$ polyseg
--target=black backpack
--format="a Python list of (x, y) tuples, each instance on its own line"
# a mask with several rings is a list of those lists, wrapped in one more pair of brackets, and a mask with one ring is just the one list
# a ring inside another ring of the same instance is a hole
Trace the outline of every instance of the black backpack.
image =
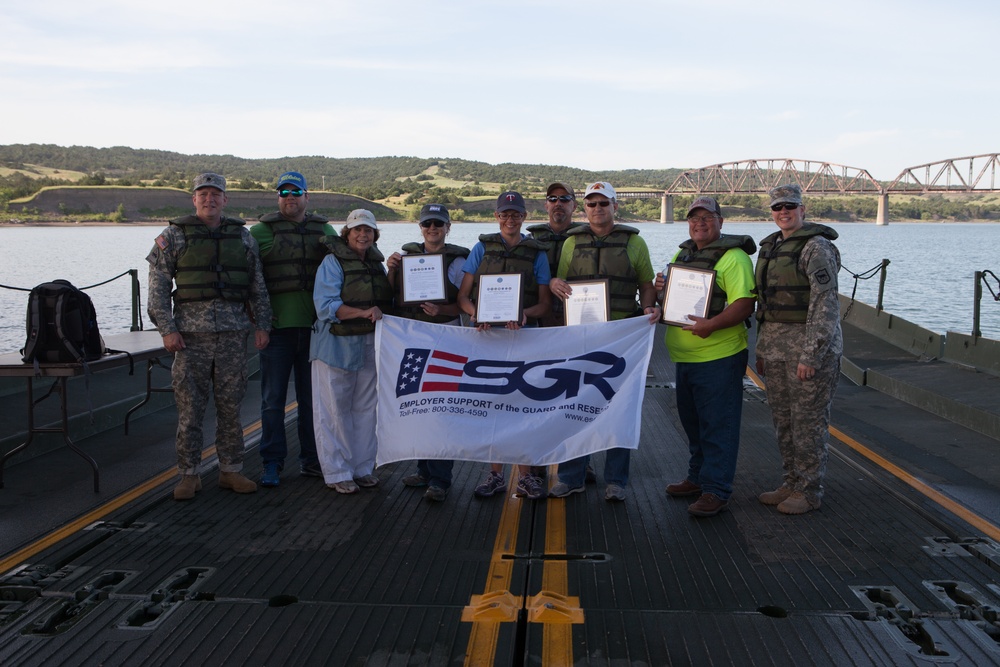
[(83, 363), (100, 358), (106, 350), (99, 332), (94, 306), (89, 296), (65, 280), (55, 280), (37, 286), (30, 291), (27, 309), (27, 340), (21, 352), (24, 363)]

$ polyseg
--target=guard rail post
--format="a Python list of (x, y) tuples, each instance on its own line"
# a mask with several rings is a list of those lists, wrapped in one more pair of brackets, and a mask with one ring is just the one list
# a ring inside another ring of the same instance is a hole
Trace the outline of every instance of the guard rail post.
[(139, 312), (140, 286), (138, 278), (138, 269), (130, 269), (129, 272), (131, 279), (132, 325), (129, 331), (140, 331), (141, 327), (139, 324)]
[(883, 300), (884, 290), (887, 274), (887, 268), (891, 261), (883, 257), (880, 272), (880, 278), (876, 308), (876, 314), (883, 312)]
[(974, 341), (981, 337), (980, 321), (980, 312), (982, 296), (982, 284), (985, 280), (985, 273), (982, 271), (975, 271), (974, 301), (972, 337)]

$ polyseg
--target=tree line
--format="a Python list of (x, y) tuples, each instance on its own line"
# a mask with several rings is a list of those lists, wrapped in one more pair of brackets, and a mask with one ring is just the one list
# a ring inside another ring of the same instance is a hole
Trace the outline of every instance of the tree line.
[[(683, 169), (633, 169), (597, 172), (565, 166), (511, 163), (492, 164), (456, 158), (426, 158), (399, 156), (368, 158), (333, 158), (318, 156), (253, 159), (227, 155), (189, 155), (167, 151), (124, 147), (99, 148), (80, 146), (63, 147), (51, 144), (0, 144), (0, 166), (19, 171), (0, 177), (0, 211), (6, 210), (8, 201), (29, 197), (46, 186), (77, 185), (160, 186), (188, 190), (195, 175), (207, 171), (221, 172), (236, 189), (270, 189), (281, 172), (293, 170), (305, 173), (312, 190), (327, 190), (387, 203), (411, 213), (427, 202), (442, 203), (458, 209), (509, 189), (539, 194), (549, 182), (562, 181), (577, 185), (606, 179), (620, 189), (645, 188), (665, 190)], [(1000, 220), (1000, 197), (977, 194), (953, 198), (937, 195), (890, 198), (889, 218), (900, 220)], [(810, 218), (845, 221), (875, 219), (877, 204), (875, 196), (809, 197), (808, 206)], [(723, 195), (718, 198), (731, 218), (769, 219), (766, 195)], [(624, 219), (659, 220), (661, 199), (656, 195), (647, 200), (622, 200), (620, 210)], [(692, 197), (675, 195), (675, 219), (682, 219)], [(43, 175), (35, 167), (84, 173), (83, 178), (60, 178), (58, 173)], [(489, 215), (481, 205), (458, 213), (466, 219), (479, 219)], [(35, 170), (36, 178), (21, 172)]]

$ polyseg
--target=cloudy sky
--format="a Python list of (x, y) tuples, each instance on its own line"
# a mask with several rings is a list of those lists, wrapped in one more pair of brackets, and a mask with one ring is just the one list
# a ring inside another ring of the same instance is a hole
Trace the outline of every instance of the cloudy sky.
[(906, 166), (1000, 151), (1000, 79), (996, 76), (1000, 6), (995, 0), (909, 1), (712, 0), (528, 1), (368, 0), (280, 3), (245, 0), (137, 2), (130, 0), (41, 0), (0, 6), (0, 89), (0, 142), (132, 147), (262, 158), (301, 155), (356, 157), (394, 155), (570, 165), (591, 170), (688, 167), (755, 158), (811, 159), (868, 169), (877, 179), (892, 179)]

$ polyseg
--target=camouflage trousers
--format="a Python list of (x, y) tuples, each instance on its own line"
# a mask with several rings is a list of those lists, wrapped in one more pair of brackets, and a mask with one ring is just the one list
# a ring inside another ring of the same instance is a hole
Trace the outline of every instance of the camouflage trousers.
[(823, 484), (828, 458), (828, 432), (832, 402), (839, 379), (840, 357), (835, 355), (825, 358), (811, 380), (801, 381), (797, 378), (798, 361), (766, 360), (765, 373), (767, 399), (770, 406), (784, 472), (783, 484), (813, 500), (821, 500), (824, 490)]
[(217, 417), (215, 443), (222, 472), (238, 472), (243, 468), (244, 442), (240, 414), (240, 409), (247, 385), (246, 367), (248, 334), (245, 330), (209, 333), (183, 333), (185, 348), (175, 354), (172, 370), (172, 383), (178, 415), (176, 447), (179, 474), (197, 474), (204, 444), (203, 423), (210, 391), (213, 390)]

